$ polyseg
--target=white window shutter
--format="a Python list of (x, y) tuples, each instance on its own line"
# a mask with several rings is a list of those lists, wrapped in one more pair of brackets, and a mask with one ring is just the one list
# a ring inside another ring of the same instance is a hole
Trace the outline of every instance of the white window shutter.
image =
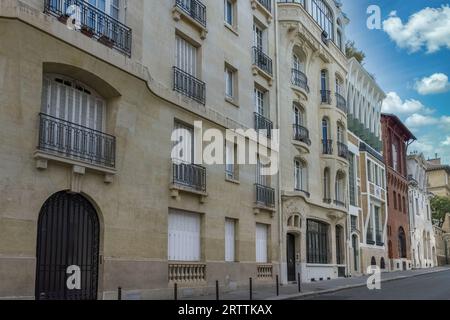
[(236, 224), (235, 220), (230, 219), (226, 219), (225, 226), (225, 261), (228, 262), (234, 262), (236, 261), (235, 254), (235, 241)]
[(201, 257), (200, 231), (201, 225), (201, 218), (199, 214), (186, 212), (175, 210), (171, 210), (169, 214), (168, 233), (168, 259), (171, 261), (200, 261)]
[(259, 263), (267, 263), (268, 261), (268, 226), (263, 224), (257, 224), (256, 227), (256, 262)]

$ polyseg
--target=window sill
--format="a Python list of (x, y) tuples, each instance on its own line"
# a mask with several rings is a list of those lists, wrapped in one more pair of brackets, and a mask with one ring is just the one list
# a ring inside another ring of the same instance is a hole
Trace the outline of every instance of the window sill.
[(238, 108), (240, 108), (240, 107), (237, 100), (234, 99), (226, 96), (225, 99), (226, 102), (233, 105), (234, 106)]
[(225, 22), (224, 25), (227, 29), (233, 33), (234, 35), (239, 36), (239, 33), (237, 29), (237, 25), (236, 27), (229, 24)]

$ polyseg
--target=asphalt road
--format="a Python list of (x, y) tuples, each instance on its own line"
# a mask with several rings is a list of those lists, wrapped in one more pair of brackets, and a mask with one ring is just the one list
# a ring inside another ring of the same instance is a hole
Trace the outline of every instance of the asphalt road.
[(450, 300), (450, 271), (436, 273), (387, 282), (381, 283), (381, 290), (369, 290), (365, 287), (350, 289), (328, 294), (306, 298), (306, 300)]

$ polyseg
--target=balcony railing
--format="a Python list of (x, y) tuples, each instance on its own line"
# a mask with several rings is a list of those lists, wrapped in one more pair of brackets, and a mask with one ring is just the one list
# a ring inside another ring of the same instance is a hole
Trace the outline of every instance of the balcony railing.
[(256, 203), (262, 205), (266, 207), (275, 207), (275, 189), (263, 185), (257, 184), (255, 184), (256, 196)]
[(293, 125), (294, 135), (294, 140), (302, 142), (310, 146), (311, 142), (309, 134), (309, 130), (306, 127), (299, 125), (295, 124)]
[(174, 85), (173, 89), (178, 92), (204, 105), (206, 98), (206, 84), (202, 81), (176, 67), (173, 67), (174, 73), (174, 77), (173, 81)]
[(321, 95), (321, 103), (324, 104), (331, 104), (331, 91), (327, 90), (322, 90), (320, 91)]
[(273, 122), (259, 113), (255, 113), (255, 128), (257, 131), (261, 130), (265, 130), (267, 133), (267, 137), (271, 139), (273, 127)]
[(178, 160), (173, 160), (172, 167), (173, 184), (185, 187), (201, 192), (206, 192), (206, 168), (201, 166), (190, 163), (188, 163)]
[(292, 84), (298, 87), (303, 88), (308, 94), (310, 91), (308, 84), (308, 79), (306, 75), (301, 71), (293, 68), (292, 71)]
[(257, 265), (257, 277), (260, 279), (269, 279), (273, 278), (273, 265), (269, 264), (260, 264), (262, 265)]
[(267, 11), (272, 12), (272, 1), (270, 0), (257, 0)]
[(206, 7), (204, 4), (197, 0), (176, 0), (175, 5), (200, 24), (204, 27), (206, 27)]
[(261, 48), (255, 47), (252, 48), (253, 54), (253, 64), (255, 65), (271, 76), (273, 75), (272, 61), (271, 58), (266, 55)]
[(115, 168), (115, 160), (116, 138), (110, 135), (70, 122), (45, 114), (39, 114), (40, 119), (39, 142), (38, 150), (48, 152), (60, 156), (85, 162), (92, 164), (111, 168)]
[(339, 142), (337, 142), (338, 150), (338, 156), (345, 159), (348, 159), (348, 156), (349, 152), (348, 147), (345, 143)]
[(276, 2), (281, 3), (293, 3), (303, 5), (301, 6), (305, 7), (305, 0), (279, 0)]
[(69, 12), (74, 6), (79, 13), (80, 31), (84, 34), (98, 40), (98, 41), (127, 55), (127, 56), (131, 56), (132, 39), (132, 30), (128, 27), (99, 9), (87, 2), (82, 0), (45, 0), (45, 13), (52, 15), (58, 18), (61, 22), (66, 23), (69, 17)]
[(326, 155), (332, 155), (333, 153), (333, 141), (331, 140), (322, 140), (323, 150), (323, 154)]
[(338, 93), (336, 93), (336, 105), (338, 109), (339, 109), (345, 113), (347, 113), (348, 109), (347, 108), (347, 104), (346, 100), (343, 96)]
[(179, 283), (200, 282), (206, 280), (206, 264), (184, 263), (169, 263), (168, 274), (169, 278), (169, 282), (175, 283)]

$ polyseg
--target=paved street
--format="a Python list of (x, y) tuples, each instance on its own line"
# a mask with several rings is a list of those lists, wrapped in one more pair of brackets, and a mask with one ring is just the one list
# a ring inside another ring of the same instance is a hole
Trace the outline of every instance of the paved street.
[(428, 274), (391, 281), (382, 283), (382, 289), (371, 291), (364, 287), (344, 290), (333, 293), (303, 298), (306, 300), (406, 300), (450, 300), (450, 271)]

